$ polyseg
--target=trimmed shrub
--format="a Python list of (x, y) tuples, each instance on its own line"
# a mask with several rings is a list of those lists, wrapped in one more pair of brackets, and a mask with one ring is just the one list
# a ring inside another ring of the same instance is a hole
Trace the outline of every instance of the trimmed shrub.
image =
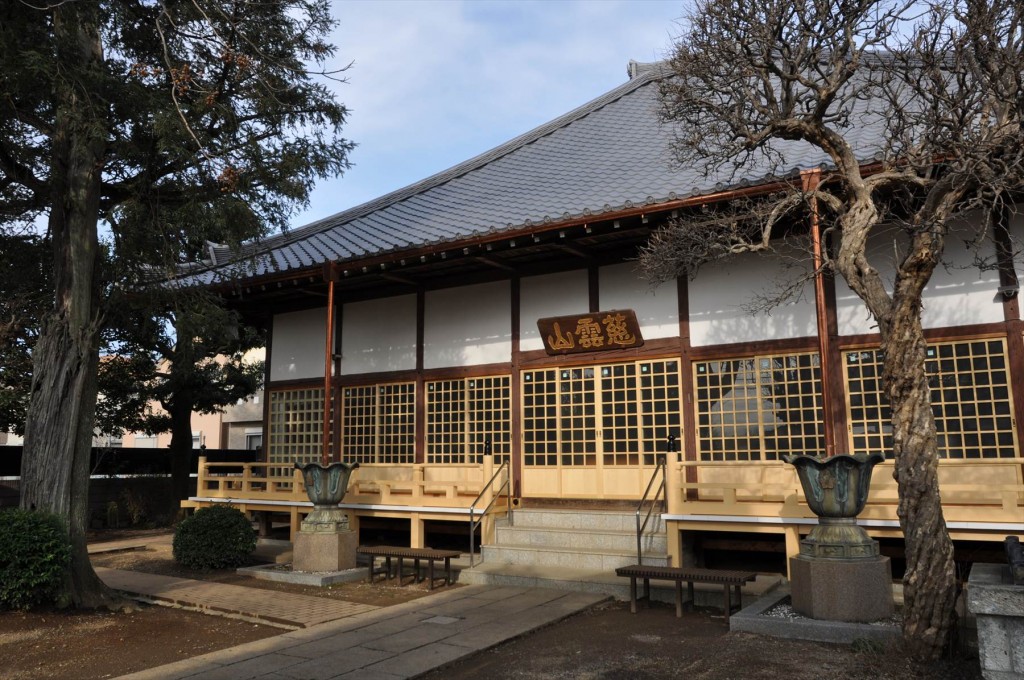
[(69, 538), (62, 518), (51, 513), (18, 509), (0, 510), (0, 609), (27, 609), (35, 605), (54, 603), (65, 572), (70, 563), (71, 553)]
[(188, 568), (202, 570), (241, 566), (245, 564), (256, 546), (256, 534), (249, 521), (241, 511), (225, 505), (215, 505), (207, 508), (201, 508), (178, 524), (173, 540), (173, 556), (178, 563)]

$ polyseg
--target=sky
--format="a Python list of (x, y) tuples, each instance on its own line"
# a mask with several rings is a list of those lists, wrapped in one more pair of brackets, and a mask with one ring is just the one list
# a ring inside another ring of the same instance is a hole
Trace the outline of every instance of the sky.
[(684, 0), (560, 0), (532, 1), (464, 0), (460, 1), (334, 0), (336, 67), (351, 63), (346, 83), (337, 86), (339, 98), (351, 111), (343, 134), (358, 145), (349, 158), (354, 165), (341, 177), (321, 180), (313, 192), (309, 207), (295, 215), (291, 223), (295, 228), (362, 203), (425, 178), (493, 148), (591, 100), (626, 81), (628, 60), (647, 62), (664, 59), (685, 9)]

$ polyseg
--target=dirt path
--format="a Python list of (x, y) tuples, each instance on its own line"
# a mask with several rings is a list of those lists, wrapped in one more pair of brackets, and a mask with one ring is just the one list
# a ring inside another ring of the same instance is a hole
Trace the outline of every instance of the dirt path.
[(481, 678), (527, 680), (656, 680), (679, 677), (688, 680), (875, 680), (981, 680), (977, 660), (963, 660), (924, 667), (914, 666), (898, 649), (858, 648), (778, 639), (740, 633), (729, 633), (723, 619), (708, 612), (685, 612), (683, 619), (677, 619), (671, 606), (655, 604), (653, 608), (631, 616), (627, 603), (610, 603), (425, 676), (429, 680), (477, 680)]

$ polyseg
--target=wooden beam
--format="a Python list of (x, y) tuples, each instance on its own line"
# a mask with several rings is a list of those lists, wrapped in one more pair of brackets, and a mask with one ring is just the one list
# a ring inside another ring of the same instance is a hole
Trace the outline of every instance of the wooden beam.
[(397, 283), (414, 287), (418, 285), (418, 283), (407, 278), (393, 274), (387, 273), (380, 273), (379, 277), (383, 279)]
[(491, 258), (482, 256), (476, 256), (475, 259), (485, 265), (508, 272), (515, 274), (517, 270), (511, 266), (497, 261)]
[(593, 252), (585, 247), (577, 244), (570, 244), (559, 241), (551, 244), (562, 250), (586, 260), (590, 260), (594, 258)]

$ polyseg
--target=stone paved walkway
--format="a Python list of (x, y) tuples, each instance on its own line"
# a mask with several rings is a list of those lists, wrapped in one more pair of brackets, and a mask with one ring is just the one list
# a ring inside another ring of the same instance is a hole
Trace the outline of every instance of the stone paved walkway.
[(412, 677), (545, 626), (586, 609), (607, 598), (597, 594), (514, 587), (470, 586), (442, 591), (417, 600), (372, 611), (125, 676), (120, 680), (179, 680), (185, 678), (212, 680), (393, 680)]
[(115, 589), (150, 599), (220, 612), (240, 615), (294, 628), (303, 628), (375, 610), (375, 606), (298, 594), (137, 572), (96, 567), (96, 572), (107, 585)]

